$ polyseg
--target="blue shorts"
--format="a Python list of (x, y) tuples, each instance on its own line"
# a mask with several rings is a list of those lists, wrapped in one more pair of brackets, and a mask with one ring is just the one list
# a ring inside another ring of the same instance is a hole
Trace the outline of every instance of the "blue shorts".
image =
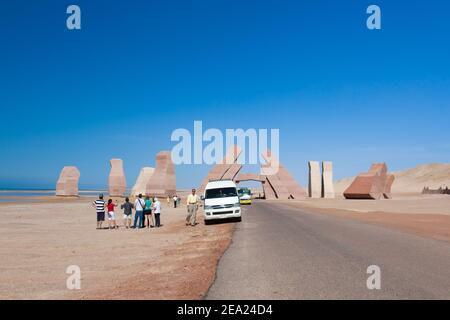
[(105, 219), (105, 212), (97, 212), (97, 222), (104, 221)]

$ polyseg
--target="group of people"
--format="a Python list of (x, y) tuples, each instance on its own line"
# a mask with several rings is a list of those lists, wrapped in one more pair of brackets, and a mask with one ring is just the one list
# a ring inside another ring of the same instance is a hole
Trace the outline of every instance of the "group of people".
[[(161, 203), (156, 197), (152, 198), (147, 195), (144, 199), (142, 194), (139, 194), (133, 204), (128, 197), (124, 200), (126, 201), (119, 206), (123, 211), (123, 223), (125, 228), (136, 228), (134, 229), (146, 228), (161, 227)], [(118, 207), (117, 200), (114, 203), (112, 199), (110, 199), (106, 202), (103, 195), (101, 193), (98, 199), (93, 202), (92, 206), (96, 208), (97, 216), (97, 229), (102, 229), (106, 216), (107, 215), (109, 229), (118, 229), (115, 212), (116, 207)], [(198, 223), (196, 221), (197, 211), (200, 204), (200, 199), (196, 193), (196, 189), (192, 189), (191, 193), (187, 198), (187, 207), (186, 226), (194, 226)], [(133, 226), (131, 226), (133, 209), (135, 210), (134, 221)], [(181, 200), (177, 195), (177, 199), (173, 202), (176, 209), (176, 204)]]
[[(119, 206), (123, 211), (123, 223), (125, 228), (136, 228), (134, 229), (146, 228), (161, 227), (161, 221), (160, 217), (161, 213), (161, 204), (158, 198), (151, 198), (147, 195), (144, 200), (142, 194), (139, 194), (133, 205), (128, 197), (124, 200), (126, 201)], [(109, 229), (118, 229), (118, 226), (116, 222), (115, 208), (118, 206), (117, 199), (115, 203), (111, 198), (106, 202), (102, 194), (100, 194), (98, 199), (91, 204), (96, 208), (97, 216), (97, 229), (102, 229), (103, 222), (105, 221), (105, 212), (107, 215)], [(133, 227), (131, 225), (133, 209), (135, 209), (135, 213)]]

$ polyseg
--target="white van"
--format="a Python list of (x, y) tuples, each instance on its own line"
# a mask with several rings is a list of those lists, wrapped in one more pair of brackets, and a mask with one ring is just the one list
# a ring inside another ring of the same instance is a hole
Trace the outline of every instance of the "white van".
[(218, 180), (216, 181), (211, 181), (206, 185), (203, 197), (204, 203), (204, 216), (205, 224), (207, 224), (213, 220), (233, 218), (241, 222), (241, 209), (237, 189), (235, 183), (231, 180)]

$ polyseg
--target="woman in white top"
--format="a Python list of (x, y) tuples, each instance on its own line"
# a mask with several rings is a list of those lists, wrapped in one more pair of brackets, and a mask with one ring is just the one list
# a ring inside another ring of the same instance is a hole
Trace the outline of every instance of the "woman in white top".
[(154, 200), (153, 207), (155, 219), (155, 225), (156, 227), (160, 227), (161, 226), (160, 222), (161, 206), (161, 202), (157, 199), (159, 198), (155, 198)]

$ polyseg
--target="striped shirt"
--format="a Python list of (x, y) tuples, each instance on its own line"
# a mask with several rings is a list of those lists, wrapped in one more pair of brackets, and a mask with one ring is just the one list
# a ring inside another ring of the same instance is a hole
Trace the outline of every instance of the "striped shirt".
[(94, 202), (96, 209), (97, 212), (105, 212), (105, 203), (107, 203), (103, 200), (99, 199), (95, 200)]

